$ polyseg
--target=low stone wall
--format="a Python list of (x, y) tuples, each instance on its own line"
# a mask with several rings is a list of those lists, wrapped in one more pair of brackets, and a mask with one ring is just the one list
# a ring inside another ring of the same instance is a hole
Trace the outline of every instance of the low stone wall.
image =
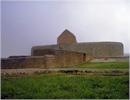
[(75, 65), (83, 62), (89, 59), (86, 59), (86, 54), (85, 53), (81, 53), (77, 52), (64, 50), (50, 49), (41, 49), (39, 50), (33, 50), (32, 56), (38, 56), (43, 55), (41, 56), (52, 54), (50, 55), (54, 55), (56, 58), (56, 66), (61, 67), (62, 65), (62, 67), (70, 65)]
[(10, 68), (8, 69), (22, 68), (38, 68), (36, 67), (44, 68), (45, 66), (45, 57), (23, 57), (19, 58), (7, 58), (1, 59), (1, 68), (3, 69), (7, 69)]
[(8, 69), (23, 68), (50, 68), (63, 67), (72, 66), (77, 64), (82, 63), (86, 61), (85, 57), (87, 57), (82, 53), (73, 52), (61, 50), (51, 50), (51, 51), (53, 55), (50, 55), (46, 54), (46, 49), (44, 52), (43, 50), (43, 55), (41, 56), (40, 57), (37, 52), (37, 55), (33, 56), (21, 57), (16, 57), (15, 59), (15, 57), (3, 59), (1, 59), (1, 68), (4, 69)]
[(120, 57), (97, 57), (93, 58), (90, 62), (129, 62), (129, 56), (124, 56)]

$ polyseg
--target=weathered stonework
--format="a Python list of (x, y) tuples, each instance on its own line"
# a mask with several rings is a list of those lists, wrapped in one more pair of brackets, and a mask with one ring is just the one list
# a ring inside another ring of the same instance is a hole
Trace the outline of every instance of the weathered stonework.
[(57, 39), (57, 44), (55, 45), (37, 46), (33, 46), (31, 50), (31, 56), (10, 56), (9, 58), (1, 59), (1, 67), (2, 69), (19, 68), (50, 68), (65, 67), (74, 66), (74, 65), (88, 61), (89, 61), (95, 57), (119, 57), (123, 56), (123, 44), (119, 42), (93, 42), (81, 43), (77, 43), (76, 38), (72, 33), (67, 30), (65, 30)]
[(63, 67), (65, 66), (78, 64), (86, 61), (86, 54), (85, 53), (81, 53), (72, 51), (63, 50), (49, 49), (41, 49), (40, 51), (38, 50), (39, 51), (35, 50), (33, 51), (32, 56), (41, 56), (50, 55), (48, 54), (54, 55), (56, 59), (56, 63), (57, 65), (56, 66), (60, 67), (64, 66)]
[(1, 67), (2, 69), (6, 69), (23, 68), (55, 68), (60, 67), (73, 66), (77, 64), (82, 63), (86, 61), (86, 55), (83, 54), (85, 53), (81, 53), (69, 51), (61, 50), (48, 49), (44, 49), (39, 52), (41, 53), (35, 52), (32, 56), (24, 57), (15, 57), (17, 58), (13, 57), (4, 59), (1, 60), (2, 64), (1, 62)]
[(57, 43), (58, 45), (67, 44), (73, 44), (77, 43), (76, 38), (70, 31), (66, 30), (57, 38)]
[(21, 57), (17, 58), (9, 58), (1, 59), (1, 68), (4, 69), (8, 69), (23, 68), (37, 68), (38, 67), (43, 68), (47, 67), (45, 65), (45, 57), (40, 57), (34, 56), (36, 57), (32, 56), (29, 56), (31, 57), (23, 57), (19, 58)]
[(36, 46), (32, 47), (32, 48), (31, 52), (33, 56), (34, 51), (36, 51), (42, 54), (43, 53), (39, 51), (41, 50), (46, 49), (53, 49), (60, 50), (62, 47), (62, 50), (74, 51), (76, 52), (87, 53), (85, 54), (89, 56), (100, 57), (109, 57), (107, 56), (111, 57), (115, 56), (119, 57), (117, 56), (123, 56), (123, 44), (119, 42), (88, 42), (84, 43), (70, 44), (64, 44), (60, 45), (60, 48), (59, 45), (54, 45), (40, 46)]
[(52, 45), (38, 46), (33, 46), (31, 50), (31, 54), (33, 55), (33, 52), (36, 51), (42, 54), (42, 52), (40, 52), (40, 50), (47, 49), (65, 50), (78, 52), (82, 53), (86, 53), (86, 55), (97, 57), (106, 57), (110, 56), (108, 57), (117, 56), (123, 56), (123, 44), (119, 42), (91, 42), (77, 43), (76, 38), (73, 34), (74, 33), (72, 33), (67, 30), (65, 30), (57, 39), (57, 43), (56, 45)]

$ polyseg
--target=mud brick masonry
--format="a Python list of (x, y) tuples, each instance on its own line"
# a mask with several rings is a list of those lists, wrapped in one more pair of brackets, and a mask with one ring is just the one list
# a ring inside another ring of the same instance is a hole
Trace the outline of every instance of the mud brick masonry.
[(8, 69), (15, 68), (49, 68), (64, 67), (68, 67), (72, 66), (88, 61), (93, 57), (119, 57), (123, 56), (123, 44), (119, 42), (94, 42), (78, 43), (75, 36), (70, 31), (66, 30), (57, 38), (57, 44), (51, 45), (37, 46), (33, 46), (31, 50), (31, 55), (29, 56), (11, 56), (7, 58), (2, 58), (1, 61), (1, 68), (5, 69), (8, 68)]

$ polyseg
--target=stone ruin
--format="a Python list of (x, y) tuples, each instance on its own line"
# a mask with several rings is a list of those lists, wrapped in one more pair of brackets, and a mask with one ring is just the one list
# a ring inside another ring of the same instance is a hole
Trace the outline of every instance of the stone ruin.
[(83, 42), (79, 43), (76, 41), (76, 37), (71, 32), (67, 30), (65, 30), (57, 39), (57, 44), (51, 45), (35, 46), (33, 46), (31, 50), (31, 53), (33, 56), (36, 50), (38, 52), (39, 50), (39, 54), (41, 52), (42, 54), (42, 50), (47, 49), (63, 50), (71, 51), (75, 52), (84, 53), (88, 56), (99, 57), (113, 57), (117, 56), (115, 57), (123, 56), (123, 44), (119, 42)]
[(76, 38), (73, 34), (74, 33), (72, 33), (66, 29), (57, 39), (57, 46), (58, 44), (60, 48), (60, 45), (68, 44), (68, 45), (72, 44), (76, 44), (77, 43)]
[(81, 63), (86, 62), (90, 60), (94, 57), (118, 57), (123, 56), (123, 44), (119, 42), (94, 42), (78, 43), (75, 36), (70, 31), (66, 30), (57, 38), (57, 44), (52, 45), (38, 46), (33, 46), (31, 50), (31, 56), (10, 56), (9, 58), (5, 58), (1, 60), (1, 67), (2, 69), (25, 68), (51, 68), (64, 67), (68, 67), (76, 65)]

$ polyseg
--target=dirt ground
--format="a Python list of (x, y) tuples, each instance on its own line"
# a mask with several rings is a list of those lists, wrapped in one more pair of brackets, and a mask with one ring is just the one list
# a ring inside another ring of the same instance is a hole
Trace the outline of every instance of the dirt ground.
[(77, 74), (93, 75), (98, 75), (96, 74), (101, 75), (128, 75), (129, 73), (128, 69), (99, 69), (83, 68), (58, 68), (52, 69), (54, 68), (49, 69), (45, 69), (33, 68), (27, 68), (25, 69), (1, 69), (1, 75), (3, 76), (5, 75), (10, 76), (15, 75), (17, 76), (22, 75), (26, 75), (39, 74), (43, 74), (56, 73), (60, 73), (71, 74), (75, 74), (79, 75)]

